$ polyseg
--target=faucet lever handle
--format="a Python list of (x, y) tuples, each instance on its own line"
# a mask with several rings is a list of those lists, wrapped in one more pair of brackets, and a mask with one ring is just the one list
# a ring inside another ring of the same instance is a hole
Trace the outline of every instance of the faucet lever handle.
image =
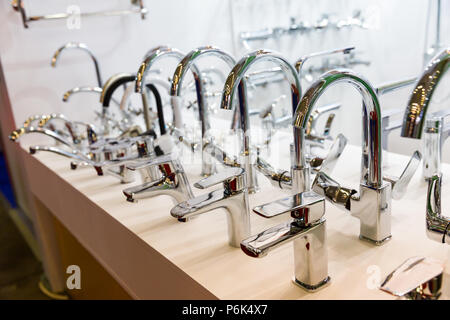
[(325, 210), (325, 197), (313, 191), (300, 192), (301, 193), (258, 206), (252, 209), (254, 212), (263, 217), (267, 218), (271, 218), (286, 213), (290, 211), (291, 217), (301, 222), (306, 225), (319, 221), (324, 216)]
[(346, 209), (350, 211), (351, 209), (352, 198), (357, 197), (358, 191), (348, 188), (343, 187), (335, 180), (323, 172), (318, 172), (313, 182), (311, 189), (317, 193), (325, 197), (332, 203), (338, 206), (344, 207)]
[(422, 158), (420, 151), (415, 151), (409, 161), (407, 165), (400, 176), (399, 178), (395, 177), (385, 176), (383, 180), (389, 181), (392, 185), (392, 198), (397, 200), (402, 198), (406, 192), (407, 186), (411, 180), (419, 165)]
[(329, 150), (327, 156), (324, 158), (316, 157), (310, 160), (310, 165), (313, 171), (317, 172), (321, 171), (331, 173), (333, 170), (336, 165), (339, 158), (342, 154), (346, 146), (347, 142), (347, 138), (343, 134), (339, 134), (336, 138)]
[(177, 161), (172, 154), (168, 154), (160, 156), (148, 160), (142, 161), (136, 161), (138, 162), (128, 164), (127, 167), (130, 170), (135, 171), (148, 168), (149, 167), (167, 164), (172, 164)]
[(442, 283), (443, 277), (442, 277), (444, 268), (442, 262), (428, 257), (413, 257), (408, 259), (387, 276), (379, 289), (395, 296), (404, 296), (413, 300), (425, 300), (438, 299), (441, 294)]
[(218, 184), (223, 183), (229, 185), (236, 182), (241, 186), (237, 186), (241, 189), (246, 187), (245, 175), (245, 171), (243, 168), (235, 167), (230, 167), (215, 174), (205, 178), (199, 181), (194, 184), (195, 187), (201, 189), (205, 189)]

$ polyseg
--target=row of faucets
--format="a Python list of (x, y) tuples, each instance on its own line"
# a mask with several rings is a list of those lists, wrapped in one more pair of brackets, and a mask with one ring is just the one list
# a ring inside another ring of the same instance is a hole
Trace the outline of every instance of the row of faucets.
[[(40, 133), (52, 138), (71, 150), (53, 146), (31, 146), (30, 152), (49, 151), (72, 159), (71, 167), (93, 166), (99, 175), (110, 173), (125, 183), (133, 181), (133, 172), (139, 172), (143, 184), (124, 189), (123, 193), (129, 202), (162, 194), (172, 196), (177, 203), (169, 213), (179, 221), (186, 222), (193, 217), (217, 208), (227, 209), (229, 244), (234, 247), (240, 247), (248, 256), (261, 257), (280, 245), (292, 241), (294, 245), (295, 283), (309, 291), (318, 290), (329, 283), (325, 210), (325, 200), (349, 212), (360, 220), (360, 239), (380, 246), (391, 238), (391, 200), (402, 197), (422, 158), (421, 152), (416, 151), (399, 178), (383, 176), (383, 151), (386, 147), (387, 134), (392, 130), (401, 127), (401, 136), (419, 139), (424, 135), (424, 176), (429, 182), (426, 210), (428, 236), (450, 244), (450, 221), (440, 212), (441, 160), (441, 147), (449, 131), (443, 121), (450, 111), (440, 111), (426, 117), (429, 102), (440, 79), (450, 65), (450, 49), (443, 50), (432, 59), (421, 76), (375, 87), (365, 78), (349, 69), (334, 69), (325, 73), (303, 94), (300, 82), (302, 66), (308, 58), (324, 55), (350, 52), (354, 47), (330, 51), (303, 57), (293, 65), (280, 54), (267, 50), (258, 50), (247, 54), (238, 61), (221, 49), (209, 46), (197, 48), (185, 55), (178, 50), (167, 46), (158, 46), (147, 53), (136, 74), (119, 74), (112, 77), (100, 88), (102, 84), (97, 62), (95, 65), (100, 89), (92, 90), (101, 94), (102, 119), (108, 119), (108, 108), (114, 90), (130, 82), (134, 91), (142, 95), (145, 130), (133, 125), (133, 118), (124, 111), (124, 115), (129, 121), (117, 137), (107, 137), (106, 123), (99, 132), (92, 124), (67, 120), (63, 115), (56, 114), (31, 117), (9, 137), (15, 141), (26, 133)], [(256, 151), (250, 135), (250, 118), (257, 113), (262, 118), (272, 113), (267, 107), (260, 114), (249, 107), (248, 90), (255, 75), (248, 72), (252, 66), (263, 61), (275, 63), (289, 84), (291, 108), (291, 114), (281, 119), (271, 118), (272, 129), (277, 128), (276, 123), (293, 124), (293, 142), (290, 146), (291, 168), (289, 172), (277, 170)], [(316, 107), (317, 102), (324, 92), (338, 83), (348, 83), (361, 93), (363, 110), (362, 123), (363, 130), (360, 183), (359, 190), (343, 187), (330, 176), (348, 141), (340, 133), (333, 142), (328, 133), (335, 113), (341, 106), (337, 104)], [(240, 155), (230, 155), (218, 145), (210, 133), (211, 123), (205, 75), (197, 66), (198, 59), (207, 56), (215, 57), (230, 65), (231, 71), (224, 81), (220, 105), (221, 109), (234, 110), (230, 129), (240, 137)], [(255, 235), (251, 236), (249, 195), (259, 191), (257, 170), (276, 187), (288, 190), (286, 198), (257, 206), (251, 210), (264, 218), (290, 214), (289, 220)], [(192, 72), (197, 100), (193, 104), (201, 124), (201, 139), (190, 142), (184, 131), (184, 104), (181, 98), (183, 81), (188, 71)], [(169, 123), (164, 117), (161, 95), (156, 87), (160, 82), (149, 78), (156, 62), (169, 57), (179, 61), (169, 85), (170, 103), (173, 117)], [(178, 145), (201, 151), (203, 179), (194, 184), (195, 188), (206, 189), (221, 183), (223, 188), (195, 197), (182, 163)], [(415, 84), (404, 114), (403, 122), (395, 122), (389, 118), (398, 111), (383, 114), (378, 97), (383, 94)], [(315, 124), (318, 116), (331, 112), (325, 130), (320, 134)], [(151, 113), (148, 96), (153, 93), (157, 105), (156, 112)], [(320, 157), (313, 153), (316, 146), (329, 149), (327, 155)], [(226, 169), (217, 170), (217, 163)], [(57, 128), (57, 123), (63, 123), (63, 128)]]

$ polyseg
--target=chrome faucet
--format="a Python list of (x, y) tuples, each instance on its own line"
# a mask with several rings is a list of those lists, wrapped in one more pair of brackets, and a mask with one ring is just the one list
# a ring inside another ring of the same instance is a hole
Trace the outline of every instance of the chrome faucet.
[(439, 174), (441, 166), (441, 150), (442, 146), (450, 132), (450, 126), (444, 126), (443, 118), (450, 113), (450, 110), (445, 110), (439, 111), (427, 117), (428, 108), (434, 92), (442, 77), (450, 68), (450, 47), (439, 53), (431, 60), (418, 81), (410, 97), (404, 116), (401, 136), (409, 138), (421, 139), (424, 134), (423, 145), (424, 160), (423, 167), (423, 175), (426, 180), (430, 179), (435, 173)]
[(98, 86), (98, 87), (102, 87), (103, 85), (98, 60), (96, 57), (86, 44), (82, 43), (74, 42), (68, 42), (57, 50), (54, 54), (51, 61), (51, 66), (56, 68), (56, 64), (62, 52), (67, 49), (76, 49), (84, 51), (89, 55), (92, 60), (94, 64)]
[[(392, 183), (396, 180), (384, 181), (382, 173), (381, 109), (375, 90), (369, 82), (352, 71), (343, 69), (341, 70), (333, 70), (322, 75), (308, 90), (303, 97), (296, 111), (294, 118), (294, 158), (295, 168), (307, 169), (304, 151), (304, 137), (309, 118), (319, 97), (329, 88), (335, 84), (343, 82), (351, 84), (361, 93), (363, 100), (363, 132), (360, 185), (360, 191), (344, 188), (326, 174), (322, 172), (317, 173), (311, 189), (327, 198), (326, 199), (352, 212), (352, 214), (360, 219), (360, 239), (367, 240), (375, 244), (380, 245), (391, 238), (391, 213)], [(406, 174), (402, 175), (398, 187), (406, 186), (420, 161), (420, 153), (416, 152), (405, 170)], [(303, 175), (300, 186), (304, 187), (308, 181)]]
[[(404, 112), (401, 108), (389, 109), (391, 110), (382, 111), (382, 146), (383, 150), (388, 150), (388, 138), (390, 133), (394, 130), (401, 128), (402, 124), (402, 120), (394, 120), (391, 118)], [(402, 89), (415, 83), (418, 77), (411, 77), (413, 78), (408, 78), (397, 81), (381, 84), (376, 87), (376, 92), (377, 96), (381, 96)]]
[(206, 150), (206, 146), (212, 142), (212, 137), (209, 136), (210, 124), (207, 101), (204, 88), (202, 86), (199, 71), (195, 66), (195, 62), (199, 57), (211, 56), (219, 58), (232, 68), (235, 66), (235, 59), (229, 54), (216, 47), (208, 46), (204, 46), (195, 49), (188, 53), (179, 63), (174, 73), (170, 92), (173, 103), (177, 101), (181, 95), (183, 80), (186, 73), (193, 67), (193, 73), (197, 91), (197, 102), (199, 110), (199, 116), (201, 123), (201, 128), (202, 136), (201, 140), (202, 160), (202, 176), (208, 176), (215, 173), (215, 168), (213, 158)]
[(138, 199), (148, 198), (160, 195), (169, 195), (178, 203), (193, 198), (193, 194), (187, 177), (183, 168), (179, 160), (172, 154), (168, 154), (151, 159), (147, 161), (142, 161), (138, 163), (128, 165), (127, 168), (132, 171), (141, 171), (141, 176), (154, 176), (154, 169), (158, 168), (160, 172), (160, 177), (156, 179), (148, 179), (151, 180), (140, 185), (124, 189), (123, 192), (128, 202), (137, 202)]
[[(72, 96), (79, 93), (92, 93), (101, 94), (102, 92), (102, 88), (100, 87), (96, 87), (85, 86), (81, 87), (76, 87), (69, 90), (64, 93), (63, 98), (63, 102), (68, 102), (71, 96)], [(118, 101), (114, 100), (115, 103), (118, 103), (116, 102)]]
[[(267, 178), (268, 178), (272, 185), (277, 188), (291, 190), (291, 194), (310, 190), (310, 183), (308, 182), (310, 174), (322, 171), (327, 172), (332, 172), (332, 171), (336, 165), (339, 158), (343, 152), (347, 143), (347, 139), (341, 134), (339, 134), (331, 146), (326, 157), (313, 157), (309, 155), (305, 155), (308, 166), (308, 170), (298, 170), (294, 165), (293, 154), (294, 156), (294, 145), (290, 144), (291, 162), (291, 171), (276, 170), (267, 162), (259, 156), (259, 149), (256, 164), (256, 169), (260, 172)], [(293, 177), (296, 177), (296, 181), (300, 181), (301, 184), (295, 183), (294, 184)], [(308, 177), (304, 179), (302, 178), (306, 173)]]
[(245, 81), (245, 75), (249, 69), (255, 62), (270, 61), (279, 64), (286, 76), (289, 82), (291, 93), (292, 112), (294, 112), (301, 96), (301, 88), (296, 69), (284, 58), (280, 54), (265, 50), (258, 50), (245, 55), (233, 68), (228, 76), (224, 87), (221, 104), (221, 109), (232, 109), (234, 105), (235, 92), (239, 92), (239, 124), (243, 134), (242, 141), (241, 150), (243, 158), (243, 166), (247, 175), (247, 180), (249, 184), (248, 189), (250, 193), (256, 192), (258, 188), (257, 184), (255, 168), (251, 158), (252, 156), (250, 138), (250, 131), (249, 110), (247, 100), (247, 95)]
[[(144, 60), (141, 64), (137, 73), (135, 88), (136, 93), (141, 93), (144, 104), (146, 100), (144, 87), (146, 83), (146, 77), (152, 70), (154, 63), (163, 59), (171, 57), (181, 61), (185, 55), (177, 49), (166, 46), (158, 46), (148, 51), (145, 56)], [(172, 124), (169, 127), (170, 133), (176, 137), (178, 141), (182, 142), (190, 148), (195, 150), (196, 143), (188, 140), (183, 130), (183, 124), (180, 101), (177, 97), (171, 97), (171, 104), (173, 116)], [(194, 79), (199, 79), (195, 81), (196, 92), (198, 97), (203, 98), (200, 94), (202, 90), (203, 81), (200, 73), (197, 67), (193, 65)], [(202, 102), (197, 100), (197, 104), (200, 106)]]
[[(99, 176), (106, 174), (116, 177), (123, 183), (129, 183), (134, 181), (134, 175), (128, 170), (127, 165), (133, 163), (151, 159), (155, 157), (153, 149), (153, 137), (149, 136), (140, 136), (142, 137), (127, 138), (120, 140), (102, 140), (91, 145), (89, 149), (82, 151), (75, 149), (68, 151), (62, 149), (49, 146), (31, 146), (30, 151), (31, 155), (42, 151), (54, 153), (72, 159), (71, 165), (71, 169), (74, 170), (81, 166), (90, 166), (94, 168)], [(143, 180), (160, 178), (160, 174), (153, 171), (146, 175), (142, 174)], [(133, 153), (133, 146), (136, 146), (136, 151)]]
[(387, 276), (379, 288), (381, 290), (395, 296), (402, 297), (411, 300), (435, 300), (440, 298), (442, 289), (444, 268), (443, 263), (435, 259), (427, 257), (419, 257), (413, 257), (408, 259)]
[(428, 238), (434, 240), (438, 242), (450, 244), (450, 217), (446, 217), (441, 214), (441, 192), (442, 174), (431, 176), (428, 182), (428, 186), (426, 208), (426, 231)]
[[(146, 77), (151, 71), (154, 64), (155, 63), (165, 58), (171, 57), (180, 60), (184, 57), (183, 53), (177, 49), (166, 46), (158, 46), (148, 51), (145, 56), (144, 60), (141, 64), (137, 73), (136, 81), (135, 86), (135, 92), (140, 93), (142, 96), (143, 102), (148, 100), (145, 97), (145, 91)], [(172, 103), (173, 113), (173, 125), (175, 128), (182, 129), (183, 122), (182, 121), (180, 106), (174, 102)], [(200, 92), (201, 87), (199, 87), (197, 92)], [(201, 82), (195, 85), (201, 86)]]
[(325, 198), (313, 191), (306, 191), (277, 201), (253, 208), (254, 212), (266, 218), (271, 218), (289, 212), (293, 220), (277, 225), (246, 239), (241, 242), (241, 249), (248, 255), (252, 257), (264, 257), (272, 250), (284, 244), (292, 241), (294, 248), (294, 258), (295, 272), (293, 282), (308, 291), (315, 291), (320, 289), (330, 283), (330, 278), (328, 272), (327, 242), (325, 212)]
[(235, 167), (237, 168), (227, 168), (218, 173), (205, 178), (194, 184), (195, 188), (205, 189), (223, 182), (223, 189), (219, 189), (211, 192), (180, 203), (171, 209), (171, 215), (178, 219), (187, 219), (218, 208), (223, 208), (227, 210), (228, 231), (230, 247), (239, 247), (241, 241), (250, 235), (250, 218), (248, 198), (248, 193), (246, 183), (246, 178), (244, 169)]

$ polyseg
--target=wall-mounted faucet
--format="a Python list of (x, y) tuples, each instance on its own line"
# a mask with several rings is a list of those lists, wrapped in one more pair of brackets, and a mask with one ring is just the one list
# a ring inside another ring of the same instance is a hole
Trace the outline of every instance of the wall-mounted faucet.
[(205, 189), (218, 184), (223, 183), (223, 189), (219, 189), (211, 192), (180, 203), (171, 210), (171, 215), (178, 219), (187, 219), (215, 209), (222, 208), (227, 210), (228, 231), (230, 247), (239, 247), (241, 241), (250, 235), (250, 218), (248, 198), (248, 194), (244, 169), (235, 167), (237, 168), (226, 168), (220, 172), (203, 179), (194, 184), (195, 188)]
[[(378, 245), (391, 238), (391, 198), (392, 184), (383, 179), (382, 170), (382, 159), (381, 110), (375, 90), (368, 81), (349, 70), (333, 70), (326, 73), (315, 82), (304, 95), (295, 113), (294, 120), (294, 166), (303, 170), (307, 169), (304, 148), (304, 137), (310, 115), (318, 99), (327, 89), (336, 84), (344, 82), (352, 85), (361, 93), (363, 100), (363, 133), (360, 184), (360, 191), (344, 188), (324, 173), (320, 172), (316, 175), (312, 189), (333, 203), (338, 204), (351, 212), (360, 219), (360, 238)], [(416, 152), (408, 166), (417, 167), (420, 160), (420, 154)], [(297, 186), (303, 187), (310, 181), (304, 175)], [(411, 179), (411, 175), (404, 175), (399, 183), (402, 185)], [(415, 170), (407, 169), (408, 173)]]
[(450, 113), (450, 109), (437, 112), (427, 117), (428, 108), (435, 90), (443, 76), (450, 68), (450, 48), (447, 48), (435, 56), (430, 62), (417, 82), (415, 87), (410, 97), (404, 116), (401, 134), (402, 137), (421, 139), (423, 134), (423, 150), (424, 156), (423, 171), (423, 175), (426, 180), (430, 179), (435, 174), (440, 173), (441, 163), (441, 150), (442, 146), (450, 132), (450, 126), (444, 126), (444, 117)]
[(294, 283), (308, 291), (315, 291), (320, 289), (330, 283), (330, 278), (328, 275), (328, 266), (327, 243), (325, 212), (325, 198), (313, 191), (306, 191), (274, 202), (255, 207), (252, 211), (266, 218), (271, 218), (281, 214), (290, 213), (293, 220), (277, 225), (246, 239), (241, 242), (241, 249), (248, 255), (252, 257), (264, 257), (272, 250), (284, 244), (292, 241), (294, 248), (294, 264), (295, 268)]

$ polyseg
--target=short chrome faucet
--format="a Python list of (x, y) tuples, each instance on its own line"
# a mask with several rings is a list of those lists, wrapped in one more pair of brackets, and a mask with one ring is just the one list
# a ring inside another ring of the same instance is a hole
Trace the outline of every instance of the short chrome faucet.
[(169, 195), (178, 203), (193, 198), (193, 194), (187, 177), (181, 163), (171, 154), (160, 156), (146, 162), (142, 162), (128, 165), (127, 168), (132, 171), (145, 171), (140, 173), (143, 175), (154, 176), (153, 168), (158, 168), (161, 173), (161, 177), (157, 179), (146, 182), (140, 185), (124, 189), (123, 192), (127, 200), (131, 202), (135, 202), (139, 199), (152, 197), (160, 195)]
[[(304, 152), (304, 137), (309, 117), (319, 97), (331, 86), (342, 82), (349, 83), (361, 93), (363, 100), (363, 133), (361, 165), (360, 191), (344, 188), (322, 171), (318, 173), (313, 183), (312, 189), (333, 203), (341, 206), (360, 219), (360, 239), (367, 240), (375, 244), (380, 245), (391, 238), (391, 205), (392, 191), (394, 179), (386, 182), (382, 174), (382, 159), (381, 110), (375, 90), (368, 81), (349, 70), (333, 70), (321, 76), (309, 89), (303, 97), (296, 111), (294, 118), (295, 145), (294, 160), (296, 168), (304, 168), (306, 164)], [(413, 155), (413, 159), (398, 182), (399, 187), (406, 186), (420, 161), (420, 156), (418, 152)]]
[(330, 278), (328, 274), (327, 239), (326, 230), (326, 221), (324, 217), (325, 211), (325, 198), (321, 196), (313, 191), (306, 191), (277, 201), (253, 208), (254, 212), (266, 218), (271, 218), (289, 212), (293, 220), (286, 222), (270, 228), (241, 242), (241, 249), (248, 255), (252, 257), (264, 257), (273, 249), (292, 241), (294, 248), (294, 262), (295, 268), (294, 283), (308, 291), (315, 291), (322, 288), (330, 282)]
[(450, 217), (446, 217), (441, 214), (441, 193), (442, 174), (431, 176), (428, 182), (428, 186), (426, 208), (426, 231), (428, 238), (429, 238), (438, 242), (450, 244)]
[(237, 168), (226, 168), (220, 172), (203, 179), (193, 185), (200, 189), (205, 189), (223, 182), (223, 188), (194, 198), (178, 204), (171, 211), (171, 215), (178, 219), (187, 219), (218, 208), (223, 208), (227, 210), (227, 214), (229, 241), (230, 246), (235, 247), (239, 247), (241, 241), (250, 235), (250, 219), (248, 198), (248, 194), (244, 169), (235, 167)]
[(450, 48), (447, 48), (435, 56), (430, 62), (419, 79), (410, 97), (404, 116), (401, 136), (420, 140), (424, 134), (423, 147), (424, 158), (423, 167), (423, 175), (426, 180), (430, 179), (435, 173), (440, 173), (441, 161), (441, 149), (443, 144), (450, 133), (450, 126), (444, 126), (444, 117), (450, 114), (450, 110), (445, 110), (439, 111), (427, 117), (428, 108), (434, 92), (442, 77), (450, 68)]
[(245, 81), (245, 75), (249, 69), (255, 62), (270, 61), (280, 65), (281, 69), (285, 74), (289, 82), (291, 93), (292, 112), (294, 112), (301, 96), (301, 89), (297, 71), (287, 60), (277, 53), (265, 50), (258, 50), (245, 55), (242, 59), (238, 61), (228, 76), (224, 87), (221, 104), (221, 109), (232, 109), (234, 105), (234, 100), (236, 93), (239, 93), (239, 120), (240, 128), (243, 132), (241, 151), (243, 158), (243, 165), (247, 175), (247, 180), (249, 184), (249, 192), (257, 192), (257, 185), (255, 168), (251, 158), (250, 128), (249, 113)]

